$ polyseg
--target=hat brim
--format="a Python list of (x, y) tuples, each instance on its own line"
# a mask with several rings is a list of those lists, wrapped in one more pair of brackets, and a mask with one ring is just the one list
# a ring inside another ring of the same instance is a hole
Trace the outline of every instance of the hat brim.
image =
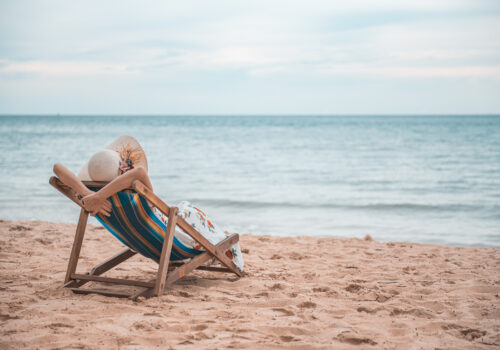
[[(142, 166), (146, 171), (147, 173), (148, 169), (148, 164), (146, 155), (142, 147), (138, 141), (134, 137), (125, 135), (119, 137), (106, 147), (106, 149), (110, 149), (119, 152), (124, 146), (128, 145), (135, 149), (140, 151), (141, 155), (139, 160), (135, 162), (134, 167)], [(77, 176), (81, 181), (93, 181), (90, 176), (88, 169), (89, 161), (87, 161), (83, 167), (82, 167)]]

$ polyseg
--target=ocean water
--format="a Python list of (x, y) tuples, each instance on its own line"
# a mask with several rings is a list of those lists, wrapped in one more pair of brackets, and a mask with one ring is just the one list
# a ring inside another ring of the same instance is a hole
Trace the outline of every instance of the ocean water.
[(54, 162), (60, 162), (76, 172), (93, 153), (103, 148), (121, 134), (132, 135), (140, 141), (148, 155), (150, 176), (156, 193), (171, 206), (185, 199), (201, 208), (221, 226), (233, 232), (284, 235), (362, 237), (367, 234), (380, 241), (405, 241), (470, 246), (500, 247), (500, 116), (193, 116), (187, 117), (113, 116), (1, 116), (0, 121), (0, 219), (76, 222), (80, 210), (48, 184)]

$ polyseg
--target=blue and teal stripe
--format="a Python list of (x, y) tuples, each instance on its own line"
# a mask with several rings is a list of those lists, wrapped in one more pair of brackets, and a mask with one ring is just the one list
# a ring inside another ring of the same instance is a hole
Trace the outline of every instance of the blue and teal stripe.
[[(145, 198), (134, 191), (130, 190), (126, 190), (118, 193), (108, 198), (112, 204), (111, 216), (96, 215), (96, 217), (103, 226), (125, 245), (144, 256), (159, 262), (166, 230), (166, 226), (155, 216)], [(172, 250), (170, 260), (181, 260), (189, 258), (202, 253), (203, 251), (193, 249), (186, 246), (174, 236)]]

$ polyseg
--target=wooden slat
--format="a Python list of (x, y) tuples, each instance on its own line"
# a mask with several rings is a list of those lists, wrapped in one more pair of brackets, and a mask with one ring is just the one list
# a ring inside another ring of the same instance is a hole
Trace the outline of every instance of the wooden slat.
[[(136, 254), (136, 253), (127, 248), (127, 249), (107, 260), (93, 268), (90, 273), (85, 273), (85, 275), (91, 275), (96, 276), (100, 275), (105, 272), (132, 256)], [(79, 287), (89, 282), (89, 280), (84, 280), (78, 279), (80, 280), (71, 280), (63, 285), (64, 288), (74, 288)]]
[[(232, 261), (223, 253), (217, 252), (214, 245), (212, 244), (188, 223), (183, 219), (179, 217), (177, 224), (182, 230), (190, 236), (209, 252), (215, 256), (228, 268), (236, 274), (241, 277), (243, 276), (243, 272), (239, 271)], [(138, 193), (142, 195), (167, 216), (169, 216), (169, 212), (170, 208), (165, 203), (143, 184), (139, 180), (135, 180), (132, 186)]]
[(109, 182), (91, 181), (82, 181), (82, 182), (86, 187), (91, 188), (99, 188), (99, 189), (107, 185)]
[[(211, 259), (213, 257), (209, 252), (205, 252), (199, 255), (198, 255), (193, 258), (188, 262), (168, 273), (167, 278), (165, 284), (168, 287), (176, 281), (183, 277), (197, 267)], [(156, 295), (154, 290), (151, 289), (142, 291), (131, 297), (134, 301), (139, 297), (143, 297), (148, 298), (154, 295)]]
[(125, 285), (137, 286), (149, 288), (153, 288), (156, 284), (154, 283), (142, 281), (125, 279), (113, 278), (101, 276), (96, 276), (84, 274), (74, 274), (70, 275), (72, 279), (79, 280), (83, 280), (101, 282), (116, 284)]
[(195, 269), (200, 270), (204, 270), (209, 271), (222, 272), (233, 273), (231, 270), (225, 267), (209, 266), (200, 266)]
[[(70, 280), (70, 281), (64, 284), (63, 287), (64, 288), (77, 288), (89, 282), (90, 281), (78, 280)], [(90, 275), (89, 274), (87, 271), (86, 275)]]
[[(218, 250), (202, 235), (183, 219), (179, 217), (177, 225), (194, 239), (201, 245), (209, 252), (213, 255), (224, 265), (236, 274), (241, 277), (243, 276), (243, 273), (240, 271), (238, 269), (231, 259), (226, 256), (223, 250)], [(238, 234), (234, 234), (229, 237), (236, 236), (236, 242), (238, 242), (239, 238)]]
[[(49, 183), (59, 191), (75, 203), (81, 207), (83, 207), (81, 200), (77, 200), (77, 193), (70, 188), (64, 185), (64, 184), (58, 177), (53, 176), (49, 178)], [(99, 182), (87, 181), (83, 181), (83, 184), (87, 186), (87, 187), (100, 188), (104, 187), (109, 182)], [(134, 188), (128, 188), (123, 190), (129, 190)]]
[(61, 180), (54, 176), (53, 176), (49, 179), (49, 183), (72, 201), (78, 205), (83, 208), (83, 206), (80, 199), (79, 201), (77, 198), (76, 192), (74, 192), (71, 188), (65, 187)]
[(166, 232), (162, 248), (156, 282), (154, 289), (154, 294), (159, 297), (162, 294), (165, 287), (165, 283), (169, 265), (170, 257), (176, 224), (178, 207), (175, 207), (170, 208), (170, 213), (167, 224)]
[[(168, 286), (184, 276), (188, 274), (198, 267), (212, 258), (212, 254), (205, 252), (193, 258), (187, 263), (179, 267), (175, 270), (170, 273), (167, 278), (166, 285)], [(238, 235), (231, 235), (219, 243), (216, 247), (217, 250), (226, 250), (238, 241)]]
[[(108, 184), (110, 183), (108, 182), (90, 181), (82, 181), (82, 182), (86, 187), (91, 188), (102, 188)], [(126, 188), (121, 190), (121, 191), (134, 189), (131, 186), (130, 188)]]
[[(230, 247), (220, 248), (218, 249), (207, 240), (196, 230), (189, 224), (179, 217), (177, 224), (180, 227), (208, 251), (214, 255), (220, 261), (226, 266), (228, 270), (236, 274), (241, 277), (244, 276), (244, 273), (238, 270), (236, 266), (225, 254), (225, 251)], [(233, 237), (236, 239), (232, 245), (236, 244), (239, 240), (239, 234), (233, 234), (227, 238)], [(209, 267), (200, 267), (200, 269), (208, 270), (212, 268)], [(225, 272), (227, 271), (221, 270), (219, 270)], [(208, 250), (207, 246), (210, 248)], [(186, 227), (186, 230), (183, 228)], [(217, 269), (213, 271), (217, 271)]]
[[(196, 256), (186, 263), (183, 264), (174, 270), (168, 273), (166, 282), (165, 284), (167, 287), (186, 275), (212, 258), (213, 256), (210, 252), (205, 252), (201, 254)], [(216, 248), (224, 251), (237, 242), (239, 237), (235, 234), (228, 237), (216, 245)], [(144, 290), (130, 297), (135, 300), (139, 297), (143, 297), (147, 298), (152, 296), (155, 292), (152, 290)]]
[(98, 289), (89, 289), (71, 288), (67, 288), (78, 294), (92, 294), (90, 293), (100, 294), (106, 296), (116, 297), (123, 298), (128, 298), (130, 297), (130, 293), (121, 292), (117, 291), (113, 291)]
[[(214, 271), (223, 272), (228, 272), (232, 273), (233, 272), (226, 267), (216, 266), (208, 266), (202, 265), (198, 267), (195, 269), (200, 270)], [(174, 261), (170, 261), (169, 265), (169, 269), (172, 270), (179, 266), (180, 266), (186, 263), (187, 262)]]
[(177, 268), (173, 271), (168, 274), (168, 277), (166, 283), (166, 287), (171, 285), (178, 280), (191, 272), (199, 266), (209, 260), (213, 257), (209, 252), (205, 252), (199, 255), (198, 255), (193, 258), (187, 263)]
[(70, 278), (71, 274), (75, 273), (80, 253), (83, 239), (89, 214), (86, 210), (82, 208), (80, 214), (79, 220), (77, 226), (73, 245), (68, 264), (67, 272), (66, 274), (64, 283), (70, 282)]
[(93, 275), (100, 275), (105, 272), (109, 270), (119, 264), (125, 261), (136, 254), (137, 253), (133, 251), (127, 248), (127, 249), (106, 260), (93, 268), (90, 274)]

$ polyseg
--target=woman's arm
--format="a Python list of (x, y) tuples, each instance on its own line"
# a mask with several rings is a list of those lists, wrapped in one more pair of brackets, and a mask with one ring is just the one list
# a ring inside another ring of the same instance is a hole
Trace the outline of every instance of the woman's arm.
[(64, 184), (72, 189), (77, 194), (82, 196), (82, 197), (92, 193), (94, 193), (86, 187), (77, 176), (74, 175), (71, 171), (61, 164), (55, 164), (53, 168), (54, 172), (57, 176)]
[(93, 192), (86, 187), (77, 176), (76, 176), (68, 169), (61, 164), (54, 164), (54, 172), (63, 183), (71, 188), (78, 195), (83, 197), (82, 203), (85, 209), (95, 215), (99, 213), (108, 216), (110, 215), (111, 205), (107, 198), (116, 193), (126, 188), (130, 188), (135, 180), (139, 180), (152, 190), (152, 185), (145, 169), (141, 167), (138, 167), (128, 171), (116, 178), (97, 192)]
[[(71, 171), (61, 164), (55, 164), (53, 170), (62, 183), (70, 188), (78, 195), (79, 195), (78, 199), (82, 199), (82, 198), (93, 194), (94, 192), (87, 188), (78, 177), (74, 175)], [(98, 208), (90, 208), (86, 206), (83, 200), (82, 200), (82, 204), (87, 211), (91, 212), (92, 215), (101, 214), (109, 216), (109, 212), (111, 211), (111, 204), (106, 200), (100, 204)]]
[[(131, 187), (134, 181), (137, 180), (143, 182), (145, 186), (152, 190), (152, 185), (146, 171), (143, 167), (137, 167), (119, 176), (102, 188), (97, 192), (92, 192), (84, 197), (83, 201), (85, 209), (92, 212), (101, 212), (106, 203), (108, 203), (107, 198), (124, 189)], [(107, 212), (103, 214), (108, 216), (111, 215)]]
[(137, 167), (119, 176), (105, 186), (97, 192), (103, 197), (106, 198), (126, 188), (130, 188), (135, 180), (139, 180), (145, 184), (149, 189), (153, 190), (152, 185), (147, 174), (146, 170), (142, 167)]

